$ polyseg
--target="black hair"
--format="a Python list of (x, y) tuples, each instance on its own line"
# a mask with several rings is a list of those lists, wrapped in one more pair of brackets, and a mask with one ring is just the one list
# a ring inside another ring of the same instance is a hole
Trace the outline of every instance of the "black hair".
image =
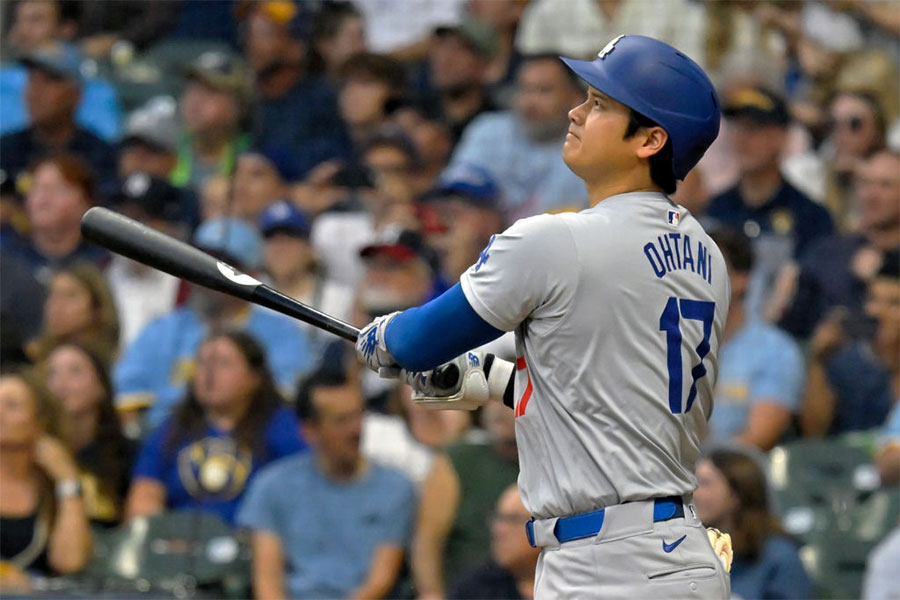
[(883, 278), (900, 279), (900, 251), (896, 250), (884, 252), (882, 263), (875, 277)]
[(422, 165), (422, 158), (413, 141), (404, 133), (399, 129), (392, 126), (386, 126), (381, 129), (364, 142), (361, 153), (363, 155), (376, 148), (385, 147), (390, 147), (396, 149), (406, 155), (410, 162), (410, 167), (414, 170), (420, 169)]
[[(265, 432), (271, 417), (277, 409), (284, 405), (284, 401), (278, 390), (267, 364), (266, 353), (262, 345), (250, 334), (239, 330), (227, 329), (213, 332), (201, 343), (197, 351), (211, 341), (222, 338), (227, 339), (235, 345), (247, 364), (250, 371), (258, 377), (258, 384), (253, 393), (249, 407), (235, 427), (233, 434), (237, 441), (251, 449), (255, 458), (265, 455)], [(164, 446), (166, 455), (171, 456), (183, 442), (203, 439), (206, 431), (207, 424), (204, 410), (193, 391), (193, 385), (189, 384), (185, 399), (175, 408), (170, 429)]]
[(319, 411), (312, 398), (315, 391), (321, 388), (336, 388), (346, 386), (350, 381), (347, 372), (340, 365), (323, 363), (321, 367), (304, 380), (297, 391), (296, 400), (296, 411), (301, 422), (316, 422), (319, 418)]
[(732, 228), (721, 227), (711, 231), (710, 236), (719, 248), (732, 271), (739, 273), (748, 273), (752, 270), (754, 263), (754, 257), (750, 240), (741, 232)]
[[(668, 138), (663, 148), (649, 158), (651, 180), (667, 194), (671, 194), (675, 192), (677, 184), (672, 165), (673, 158), (671, 138)], [(629, 121), (623, 139), (627, 139), (631, 137), (641, 128), (659, 127), (658, 123), (636, 111), (629, 108)]]
[(308, 52), (309, 68), (311, 72), (320, 74), (325, 72), (326, 65), (323, 57), (319, 54), (317, 46), (319, 42), (329, 39), (338, 33), (346, 20), (353, 18), (362, 18), (361, 14), (350, 1), (325, 1), (311, 23), (309, 38), (310, 42)]
[(555, 63), (572, 87), (573, 89), (581, 91), (585, 90), (585, 84), (578, 76), (561, 61), (558, 53), (548, 52), (535, 53), (522, 56), (517, 67), (517, 73), (526, 65), (534, 62), (549, 61)]

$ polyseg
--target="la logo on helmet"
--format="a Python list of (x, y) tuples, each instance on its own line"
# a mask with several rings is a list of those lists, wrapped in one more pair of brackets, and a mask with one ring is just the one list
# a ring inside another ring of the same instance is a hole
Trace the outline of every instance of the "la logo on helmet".
[(603, 59), (611, 52), (612, 52), (615, 46), (625, 35), (623, 34), (617, 37), (608, 43), (598, 54), (598, 58)]

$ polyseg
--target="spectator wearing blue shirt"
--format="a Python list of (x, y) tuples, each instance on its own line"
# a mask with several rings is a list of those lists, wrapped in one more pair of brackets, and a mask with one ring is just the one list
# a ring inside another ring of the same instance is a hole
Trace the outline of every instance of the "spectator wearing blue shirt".
[(868, 298), (865, 308), (866, 312), (877, 324), (873, 339), (854, 339), (846, 334), (846, 310), (838, 309), (829, 314), (816, 329), (811, 339), (806, 391), (801, 422), (804, 434), (813, 436), (830, 435), (882, 427), (900, 394), (900, 253), (896, 250), (885, 255), (881, 268), (868, 286)]
[(787, 182), (780, 171), (779, 162), (787, 141), (787, 132), (790, 116), (783, 100), (772, 92), (762, 88), (736, 88), (724, 101), (723, 115), (729, 120), (733, 133), (733, 147), (739, 170), (739, 180), (737, 184), (711, 200), (707, 213), (708, 217), (721, 225), (741, 230), (752, 240), (756, 261), (746, 302), (751, 316), (769, 315), (769, 301), (773, 287), (784, 265), (802, 254), (814, 239), (833, 233), (834, 224), (827, 210), (814, 202)]
[(254, 142), (262, 146), (274, 145), (288, 149), (292, 153), (302, 176), (319, 163), (330, 159), (350, 157), (352, 145), (340, 116), (335, 92), (324, 78), (308, 74), (305, 67), (306, 47), (302, 40), (306, 23), (302, 9), (285, 3), (251, 2), (246, 22), (245, 56), (250, 67), (255, 73), (258, 93), (254, 111)]
[[(269, 310), (223, 294), (198, 287), (192, 287), (188, 304), (150, 323), (126, 349), (115, 368), (114, 377), (116, 384), (118, 407), (133, 415), (135, 410), (148, 407), (147, 421), (150, 426), (161, 425), (183, 393), (185, 383), (190, 379), (198, 346), (211, 329), (224, 326), (237, 327), (250, 333), (260, 341), (270, 358), (270, 368), (280, 388), (286, 393), (291, 393), (298, 379), (312, 364), (313, 359), (307, 336), (292, 320)], [(194, 238), (195, 244), (239, 269), (257, 270), (261, 265), (262, 242), (254, 229), (239, 220), (222, 218), (208, 221), (199, 227)]]
[(738, 231), (722, 230), (711, 235), (721, 250), (728, 266), (732, 297), (719, 354), (719, 372), (715, 392), (715, 409), (710, 420), (710, 442), (715, 443), (732, 441), (755, 446), (765, 451), (771, 449), (788, 429), (792, 421), (792, 415), (799, 412), (803, 389), (805, 367), (802, 352), (790, 336), (768, 323), (748, 318), (744, 304), (753, 265), (753, 253), (748, 239)]
[(514, 110), (482, 114), (473, 120), (466, 129), (451, 159), (451, 164), (463, 163), (476, 164), (486, 169), (501, 188), (504, 212), (508, 222), (536, 214), (572, 209), (579, 210), (587, 206), (587, 193), (583, 183), (563, 162), (561, 155), (568, 125), (568, 108), (582, 102), (584, 92), (556, 56), (543, 55), (525, 59), (517, 75)]
[(385, 596), (395, 585), (403, 563), (404, 550), (409, 542), (417, 505), (413, 484), (398, 471), (366, 461), (360, 453), (363, 401), (358, 382), (349, 380), (341, 370), (321, 370), (308, 380), (298, 394), (297, 407), (305, 435), (314, 451), (282, 460), (268, 467), (254, 482), (238, 515), (238, 524), (252, 531), (254, 596), (260, 598), (376, 598)]
[(29, 71), (24, 97), (30, 120), (28, 127), (0, 136), (0, 166), (10, 178), (17, 179), (25, 173), (34, 161), (53, 153), (69, 152), (82, 158), (92, 167), (99, 184), (99, 189), (103, 191), (115, 185), (115, 158), (112, 146), (93, 133), (81, 127), (75, 120), (75, 113), (83, 94), (84, 82), (80, 69), (80, 58), (75, 48), (56, 42), (22, 57), (20, 63)]
[(188, 393), (171, 418), (146, 439), (139, 453), (127, 502), (128, 517), (156, 514), (166, 509), (196, 509), (216, 513), (229, 523), (233, 521), (246, 489), (261, 467), (275, 460), (305, 450), (295, 415), (285, 408), (267, 367), (265, 350), (248, 333), (235, 331), (223, 331), (211, 335), (198, 350), (196, 370)]
[(785, 533), (777, 519), (771, 512), (768, 500), (768, 487), (764, 471), (750, 455), (741, 450), (719, 449), (698, 462), (696, 470), (698, 485), (693, 497), (695, 507), (702, 524), (730, 533), (732, 539), (734, 555), (731, 571), (731, 590), (734, 597), (758, 600), (792, 599), (797, 600), (809, 598), (812, 592), (812, 584), (800, 559), (797, 546)]

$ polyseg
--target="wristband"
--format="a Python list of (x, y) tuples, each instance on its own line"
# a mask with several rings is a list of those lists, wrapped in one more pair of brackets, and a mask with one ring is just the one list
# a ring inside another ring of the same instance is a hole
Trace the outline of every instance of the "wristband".
[(63, 499), (81, 496), (82, 492), (82, 487), (80, 481), (76, 478), (71, 478), (58, 481), (55, 485), (55, 494), (58, 499)]

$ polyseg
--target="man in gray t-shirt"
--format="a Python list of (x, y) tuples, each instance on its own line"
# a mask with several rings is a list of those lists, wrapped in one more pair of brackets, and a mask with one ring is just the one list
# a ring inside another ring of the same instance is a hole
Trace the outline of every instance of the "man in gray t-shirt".
[[(360, 332), (357, 353), (370, 367), (390, 376), (401, 368), (422, 373), (401, 373), (420, 393), (419, 403), (444, 408), (470, 408), (491, 397), (504, 397), (514, 409), (520, 461), (519, 486), (524, 504), (534, 518), (527, 528), (531, 543), (542, 548), (535, 580), (535, 597), (728, 597), (728, 577), (690, 503), (696, 484), (693, 469), (712, 409), (718, 350), (730, 298), (729, 280), (721, 253), (691, 213), (668, 198), (719, 133), (720, 108), (714, 88), (702, 70), (686, 56), (662, 42), (641, 36), (620, 36), (605, 46), (593, 62), (562, 59), (589, 86), (586, 100), (569, 112), (570, 127), (562, 153), (567, 166), (586, 183), (591, 208), (576, 214), (542, 215), (520, 220), (490, 242), (457, 286), (425, 306), (377, 319)], [(453, 363), (463, 373), (460, 384), (448, 387), (431, 368), (506, 331), (515, 331), (517, 358), (515, 365), (471, 351)]]

